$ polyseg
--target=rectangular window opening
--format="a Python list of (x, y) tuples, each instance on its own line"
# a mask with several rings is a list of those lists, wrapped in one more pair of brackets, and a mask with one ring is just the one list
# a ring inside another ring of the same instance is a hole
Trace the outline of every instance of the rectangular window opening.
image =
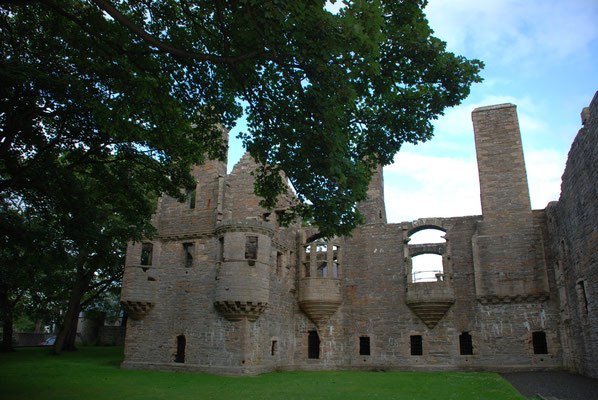
[(185, 355), (186, 339), (184, 335), (180, 335), (178, 336), (177, 337), (177, 351), (175, 355), (175, 362), (178, 363), (184, 363), (185, 361)]
[(272, 340), (271, 349), (271, 355), (273, 356), (277, 354), (277, 340)]
[(320, 340), (317, 331), (313, 330), (308, 332), (308, 358), (311, 359), (319, 359), (320, 349)]
[(187, 203), (189, 209), (193, 209), (195, 208), (196, 200), (196, 189), (195, 187), (191, 187), (186, 189)]
[(248, 236), (246, 237), (245, 248), (245, 259), (250, 260), (256, 260), (257, 258), (258, 242), (258, 237), (256, 236)]
[(545, 332), (541, 331), (537, 331), (532, 333), (533, 348), (534, 354), (548, 354), (546, 336)]
[(363, 336), (359, 338), (359, 354), (363, 356), (364, 355), (369, 356), (371, 353), (370, 342), (370, 338), (371, 337)]
[(153, 244), (151, 243), (143, 243), (142, 246), (140, 265), (152, 265), (153, 251)]
[(419, 356), (423, 355), (423, 345), (422, 336), (420, 335), (412, 335), (410, 338), (411, 351), (411, 355), (414, 356)]
[(472, 336), (467, 332), (462, 332), (462, 333), (459, 337), (460, 354), (463, 355), (473, 355), (473, 349)]
[(327, 277), (328, 271), (327, 264), (324, 260), (324, 262), (319, 262), (317, 268), (317, 276), (320, 277)]
[(184, 255), (184, 264), (186, 268), (189, 268), (193, 266), (193, 262), (194, 244), (192, 243), (183, 243)]
[(305, 262), (307, 263), (304, 263), (304, 267), (305, 277), (310, 277), (311, 275), (310, 267), (310, 263), (309, 262)]

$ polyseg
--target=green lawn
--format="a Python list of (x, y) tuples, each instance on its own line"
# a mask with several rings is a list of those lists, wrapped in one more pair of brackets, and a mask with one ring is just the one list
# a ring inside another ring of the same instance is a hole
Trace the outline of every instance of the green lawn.
[(225, 377), (213, 375), (120, 370), (119, 365), (122, 360), (122, 347), (83, 347), (78, 352), (66, 353), (58, 357), (49, 356), (45, 348), (24, 348), (10, 354), (0, 354), (0, 398), (4, 400), (13, 399), (122, 399), (126, 400), (141, 399), (342, 399), (485, 399), (525, 399), (510, 384), (495, 373), (425, 373), (399, 372), (295, 372), (262, 374), (256, 377)]

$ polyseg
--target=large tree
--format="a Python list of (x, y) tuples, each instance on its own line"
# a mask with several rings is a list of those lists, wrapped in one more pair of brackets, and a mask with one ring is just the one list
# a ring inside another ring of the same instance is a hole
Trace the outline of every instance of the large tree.
[[(61, 268), (69, 273), (70, 305), (55, 351), (69, 341), (69, 327), (99, 271), (118, 271), (118, 252), (124, 241), (149, 233), (152, 197), (167, 194), (183, 200), (182, 188), (191, 186), (190, 166), (226, 154), (220, 126), (230, 128), (245, 110), (249, 127), (242, 137), (248, 150), (262, 166), (257, 175), (256, 189), (266, 207), (274, 207), (278, 195), (287, 189), (282, 176), (289, 178), (299, 200), (285, 217), (299, 216), (314, 222), (325, 236), (348, 234), (361, 220), (355, 205), (364, 198), (374, 165), (388, 165), (403, 143), (425, 141), (432, 136), (431, 120), (466, 97), (473, 82), (479, 81), (480, 61), (470, 61), (446, 51), (444, 42), (434, 37), (423, 12), (426, 1), (350, 1), (335, 15), (326, 10), (324, 1), (283, 0), (207, 1), (12, 0), (0, 2), (0, 200), (7, 217), (33, 215), (42, 219), (52, 246), (64, 254)], [(4, 252), (8, 273), (14, 252)], [(26, 232), (18, 237), (29, 237), (31, 225), (20, 224)], [(13, 208), (14, 200), (24, 207)]]
[(241, 114), (241, 103), (246, 100), (249, 128), (242, 138), (253, 157), (264, 165), (257, 177), (256, 192), (264, 197), (264, 206), (273, 207), (278, 194), (286, 189), (279, 172), (283, 171), (294, 187), (300, 200), (287, 216), (299, 215), (314, 221), (325, 235), (346, 234), (360, 221), (354, 204), (364, 198), (374, 164), (388, 165), (403, 143), (427, 140), (432, 136), (431, 120), (467, 96), (471, 84), (479, 80), (480, 61), (470, 61), (445, 51), (445, 43), (434, 37), (423, 12), (426, 1), (348, 2), (336, 15), (325, 10), (325, 1), (219, 1), (38, 0), (5, 2), (0, 13), (1, 62), (0, 119), (4, 139), (0, 144), (0, 190), (9, 191), (35, 186), (56, 154), (76, 147), (79, 152), (68, 160), (68, 167), (77, 168), (110, 155), (112, 162), (131, 162), (144, 166), (155, 182), (156, 194), (180, 195), (178, 188), (189, 184), (188, 165), (224, 154), (217, 123), (230, 127)]

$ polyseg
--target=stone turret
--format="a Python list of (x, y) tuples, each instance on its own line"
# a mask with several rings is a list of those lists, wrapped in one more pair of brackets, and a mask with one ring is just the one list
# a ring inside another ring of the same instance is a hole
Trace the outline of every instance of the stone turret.
[(148, 242), (142, 243), (129, 243), (127, 251), (127, 260), (123, 276), (123, 283), (120, 302), (127, 313), (133, 320), (138, 320), (142, 319), (154, 308), (156, 301), (158, 270), (155, 260), (158, 260), (159, 248), (155, 248), (154, 243)]
[(320, 325), (328, 320), (336, 311), (341, 303), (340, 282), (341, 265), (342, 261), (340, 247), (337, 241), (316, 240), (308, 243), (303, 242), (300, 255), (299, 305), (302, 309), (315, 324)]
[(245, 318), (250, 321), (255, 321), (268, 306), (269, 296), (269, 275), (271, 259), (271, 248), (273, 228), (270, 224), (257, 220), (248, 219), (225, 221), (217, 227), (216, 232), (219, 241), (218, 245), (217, 278), (214, 306), (228, 320), (237, 321)]

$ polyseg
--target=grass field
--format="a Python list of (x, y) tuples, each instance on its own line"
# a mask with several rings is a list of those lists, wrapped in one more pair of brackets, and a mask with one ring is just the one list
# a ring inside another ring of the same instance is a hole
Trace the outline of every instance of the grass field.
[(263, 374), (256, 377), (226, 377), (213, 375), (120, 370), (119, 365), (122, 360), (122, 347), (83, 347), (76, 352), (66, 353), (58, 357), (49, 356), (45, 348), (23, 348), (14, 353), (0, 355), (0, 398), (4, 400), (13, 399), (170, 399), (341, 399), (485, 399), (525, 399), (506, 381), (495, 373), (458, 373), (366, 372), (341, 371), (333, 372), (292, 372)]

